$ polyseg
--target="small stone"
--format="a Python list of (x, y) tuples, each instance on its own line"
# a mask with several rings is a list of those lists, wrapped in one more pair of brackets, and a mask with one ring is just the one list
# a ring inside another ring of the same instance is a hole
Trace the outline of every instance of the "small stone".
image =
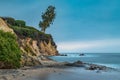
[(56, 72), (55, 69), (54, 72)]
[(22, 76), (25, 76), (25, 74), (22, 74)]

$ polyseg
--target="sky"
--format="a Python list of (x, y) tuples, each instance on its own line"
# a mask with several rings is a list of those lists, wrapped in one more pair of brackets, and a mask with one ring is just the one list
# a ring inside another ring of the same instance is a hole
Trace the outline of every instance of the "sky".
[(0, 16), (9, 16), (14, 18), (17, 19), (25, 20), (27, 24), (28, 25), (33, 26), (38, 29), (39, 29), (38, 25), (40, 20), (41, 20), (41, 15), (49, 5), (52, 5), (56, 7), (56, 18), (54, 21), (53, 25), (49, 26), (51, 27), (46, 30), (46, 33), (51, 34), (52, 34), (53, 37), (58, 47), (58, 49), (60, 53), (69, 52), (89, 53), (120, 53), (120, 0), (0, 0)]

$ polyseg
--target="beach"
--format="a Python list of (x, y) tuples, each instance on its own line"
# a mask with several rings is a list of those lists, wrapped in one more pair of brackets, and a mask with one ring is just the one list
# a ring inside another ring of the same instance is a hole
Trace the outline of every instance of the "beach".
[(1, 69), (0, 72), (0, 80), (120, 80), (120, 73), (119, 71), (111, 70), (88, 70), (83, 67), (79, 67), (69, 66), (67, 67), (63, 66), (63, 62), (60, 66), (60, 63), (58, 67), (57, 62), (52, 61), (48, 62), (50, 61), (46, 61), (42, 64), (47, 64), (43, 66), (29, 67), (25, 67), (18, 69)]
[(119, 77), (120, 72), (100, 72), (98, 73), (95, 71), (86, 70), (78, 68), (67, 69), (55, 68), (38, 68), (36, 69), (29, 69), (23, 70), (19, 69), (17, 70), (0, 70), (0, 72), (2, 72), (3, 74), (0, 73), (0, 80), (57, 80), (55, 79), (60, 80), (120, 80), (120, 75)]

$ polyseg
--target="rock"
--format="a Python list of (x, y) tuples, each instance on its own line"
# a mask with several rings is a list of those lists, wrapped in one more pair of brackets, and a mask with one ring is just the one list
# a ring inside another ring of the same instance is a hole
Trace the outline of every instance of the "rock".
[(60, 54), (60, 56), (67, 56), (67, 54)]
[(34, 66), (41, 65), (41, 63), (38, 57), (37, 59), (37, 56), (32, 56), (24, 54), (21, 59), (21, 65), (24, 66)]
[[(16, 41), (19, 45), (20, 48), (22, 52), (21, 57), (22, 55), (21, 60), (21, 65), (24, 66), (32, 66), (41, 65), (40, 61), (43, 60), (51, 60), (47, 57), (45, 56), (50, 56), (59, 55), (56, 44), (55, 43), (51, 35), (49, 34), (42, 34), (40, 31), (40, 35), (38, 31), (38, 33), (34, 33), (36, 34), (35, 38), (32, 38), (28, 36), (27, 37), (24, 35), (23, 35), (18, 31), (13, 28), (13, 29), (8, 26), (7, 21), (2, 19), (1, 17), (0, 19), (0, 30), (3, 30), (5, 32), (10, 32), (16, 35), (17, 39), (17, 41)], [(12, 66), (6, 65), (4, 65), (3, 62), (0, 62), (1, 66), (0, 65), (0, 69), (1, 67), (4, 68), (4, 66), (7, 66), (8, 68)]]
[(38, 42), (40, 41), (34, 40), (33, 40), (30, 38), (26, 38), (24, 39), (19, 39), (19, 41), (18, 41), (20, 45), (20, 47), (23, 53), (21, 60), (22, 60), (21, 64), (25, 66), (32, 65), (33, 66), (34, 65), (38, 65), (40, 62), (40, 60), (51, 60), (47, 57), (46, 56), (50, 55), (48, 56), (53, 55), (58, 55), (58, 53), (56, 48), (53, 44), (52, 46), (52, 42), (49, 41), (48, 45), (45, 41)]
[(86, 69), (91, 70), (106, 70), (108, 68), (106, 66), (102, 66), (93, 64), (89, 64), (91, 65)]
[(80, 56), (84, 56), (86, 54), (81, 53), (83, 54), (78, 55)]
[(84, 67), (84, 63), (81, 61), (77, 61), (73, 63), (74, 66), (79, 67)]
[(51, 59), (46, 56), (40, 55), (42, 56), (39, 56), (40, 59), (44, 61), (53, 60)]
[(78, 67), (84, 67), (84, 63), (81, 61), (77, 61), (73, 63), (65, 63), (65, 66), (69, 66)]
[(65, 66), (74, 66), (74, 64), (72, 63), (65, 63)]
[(22, 76), (25, 76), (25, 74), (22, 74)]
[(1, 18), (0, 19), (0, 30), (3, 30), (5, 32), (9, 32), (14, 33), (13, 29), (9, 28), (5, 21)]
[(83, 62), (81, 61), (78, 61), (74, 62), (74, 64), (83, 64)]

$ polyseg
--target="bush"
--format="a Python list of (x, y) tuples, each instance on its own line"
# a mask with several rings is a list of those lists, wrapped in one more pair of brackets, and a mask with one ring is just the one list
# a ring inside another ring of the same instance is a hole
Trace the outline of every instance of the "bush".
[(31, 38), (35, 40), (42, 41), (46, 41), (48, 44), (49, 40), (51, 40), (53, 45), (55, 44), (53, 41), (52, 36), (50, 34), (46, 34), (34, 28), (29, 26), (21, 27), (15, 26), (11, 26), (11, 27), (17, 35), (18, 36), (21, 38), (26, 38), (27, 37)]
[(16, 20), (15, 23), (16, 23), (15, 26), (23, 27), (27, 25), (26, 24), (25, 21), (21, 20)]
[[(42, 33), (44, 32), (41, 32), (38, 30), (32, 27), (27, 27), (29, 26), (24, 27), (12, 26), (11, 27), (18, 36), (25, 37), (29, 37), (33, 39), (35, 39), (39, 37), (39, 38), (44, 37), (45, 37), (46, 34)], [(46, 37), (47, 37), (47, 36), (46, 35)]]
[(1, 18), (10, 26), (13, 26), (24, 27), (26, 26), (26, 22), (22, 20), (15, 20), (14, 18), (8, 17), (0, 17)]
[(13, 28), (14, 32), (20, 37), (29, 37), (34, 39), (36, 37), (37, 33), (38, 32), (34, 29), (30, 29), (26, 27), (22, 27), (21, 27), (14, 26), (10, 28)]
[(15, 24), (15, 19), (10, 17), (0, 17), (4, 20), (5, 20), (8, 25), (15, 25), (16, 23)]
[(1, 65), (1, 63), (5, 65), (1, 67), (1, 66), (0, 67), (1, 68), (19, 68), (20, 66), (21, 51), (16, 41), (17, 41), (16, 36), (12, 34), (9, 32), (4, 32), (0, 30), (0, 65)]

